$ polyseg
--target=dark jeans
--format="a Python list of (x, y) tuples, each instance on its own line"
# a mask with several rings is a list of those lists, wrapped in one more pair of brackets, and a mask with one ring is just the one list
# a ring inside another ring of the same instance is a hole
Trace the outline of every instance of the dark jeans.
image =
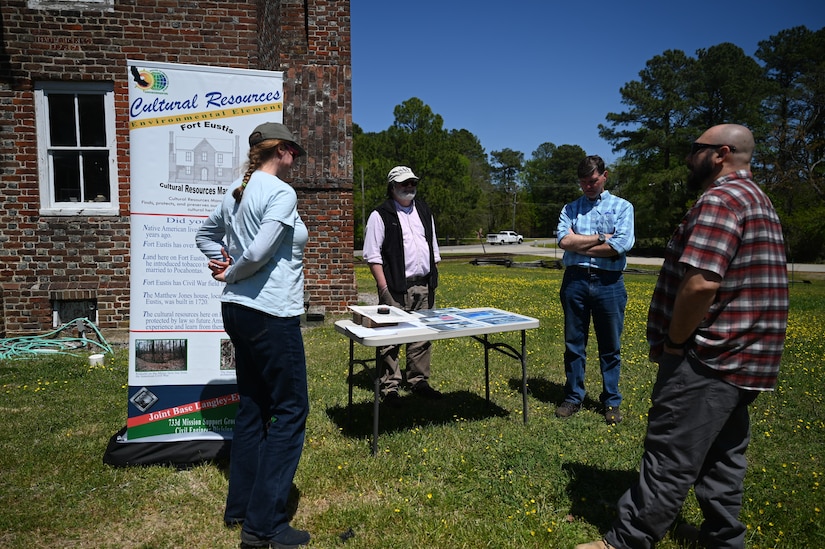
[(622, 400), (619, 385), (621, 362), (620, 350), (627, 300), (627, 295), (621, 271), (590, 270), (568, 267), (565, 271), (560, 292), (560, 299), (564, 313), (565, 339), (565, 352), (564, 357), (566, 380), (564, 391), (566, 401), (581, 405), (586, 395), (585, 382), (586, 350), (592, 317), (597, 342), (602, 381), (602, 390), (598, 400), (605, 406), (619, 407)]
[(234, 428), (230, 459), (229, 486), (225, 514), (227, 520), (244, 519), (244, 530), (264, 539), (272, 538), (289, 524), (287, 501), (302, 452), (305, 435), (305, 423), (309, 409), (305, 356), (299, 317), (279, 318), (245, 307), (224, 303), (222, 307), (224, 328), (234, 344), (238, 390), (240, 397)]
[(617, 548), (650, 548), (663, 537), (676, 518), (692, 485), (704, 517), (699, 533), (704, 546), (718, 548), (743, 548), (746, 528), (738, 519), (743, 497), (743, 482), (746, 470), (745, 452), (749, 443), (750, 431), (748, 407), (755, 399), (759, 392), (743, 390), (725, 382), (712, 370), (676, 355), (664, 354), (653, 392), (638, 483), (622, 496), (618, 505), (618, 519), (604, 538)]

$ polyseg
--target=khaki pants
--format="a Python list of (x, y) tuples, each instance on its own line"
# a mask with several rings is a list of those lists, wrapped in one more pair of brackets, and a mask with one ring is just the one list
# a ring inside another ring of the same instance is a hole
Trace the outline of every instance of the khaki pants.
[[(379, 303), (383, 305), (392, 305), (408, 312), (433, 308), (435, 299), (434, 293), (427, 284), (410, 286), (404, 294), (394, 294), (387, 290), (379, 294)], [(427, 381), (430, 376), (431, 354), (431, 341), (406, 343), (406, 382), (412, 387), (423, 381)], [(392, 391), (398, 391), (403, 379), (399, 363), (399, 356), (401, 345), (386, 346), (379, 349), (381, 368), (380, 382), (382, 396)]]

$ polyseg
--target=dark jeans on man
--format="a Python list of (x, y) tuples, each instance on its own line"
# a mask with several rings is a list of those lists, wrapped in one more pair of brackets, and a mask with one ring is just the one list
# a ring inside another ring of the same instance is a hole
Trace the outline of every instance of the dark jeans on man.
[(750, 438), (749, 407), (759, 392), (740, 389), (723, 381), (716, 372), (690, 359), (666, 353), (661, 361), (653, 393), (638, 483), (624, 494), (618, 503), (618, 519), (604, 538), (617, 548), (650, 548), (663, 537), (676, 518), (692, 485), (704, 517), (700, 530), (700, 538), (704, 546), (718, 548), (743, 548), (746, 528), (738, 519), (743, 498), (743, 482), (746, 470), (745, 452)]
[(602, 389), (599, 399), (604, 406), (619, 407), (623, 398), (619, 390), (619, 381), (621, 365), (621, 335), (623, 330), (627, 297), (622, 272), (591, 268), (566, 267), (559, 295), (564, 313), (565, 339), (564, 361), (566, 378), (565, 391), (565, 401), (580, 405), (586, 396), (585, 381), (586, 354), (591, 318), (596, 336), (602, 380)]
[(270, 539), (289, 525), (287, 501), (302, 452), (305, 435), (305, 424), (309, 409), (305, 355), (299, 317), (278, 318), (243, 306), (224, 303), (222, 309), (224, 328), (234, 344), (239, 404), (236, 416), (230, 454), (229, 485), (224, 519), (231, 523), (243, 520), (243, 529), (259, 538)]

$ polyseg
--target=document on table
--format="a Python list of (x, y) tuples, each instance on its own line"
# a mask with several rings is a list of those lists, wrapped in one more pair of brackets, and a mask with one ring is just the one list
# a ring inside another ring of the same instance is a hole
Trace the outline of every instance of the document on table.
[(364, 338), (378, 336), (383, 336), (396, 335), (401, 330), (413, 328), (418, 328), (421, 326), (408, 322), (403, 322), (392, 326), (385, 326), (370, 328), (358, 325), (347, 326), (347, 330), (359, 338)]

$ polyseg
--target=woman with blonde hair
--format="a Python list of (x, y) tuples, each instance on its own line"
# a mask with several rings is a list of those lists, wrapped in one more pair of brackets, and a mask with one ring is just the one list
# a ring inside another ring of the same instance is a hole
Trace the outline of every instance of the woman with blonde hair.
[(213, 279), (226, 283), (221, 297), (224, 328), (234, 346), (239, 399), (230, 454), (229, 483), (224, 519), (226, 526), (241, 525), (241, 547), (265, 547), (290, 548), (306, 545), (310, 539), (310, 533), (290, 527), (287, 502), (304, 443), (306, 418), (309, 410), (305, 356), (299, 318), (303, 311), (303, 251), (308, 239), (308, 232), (297, 211), (297, 194), (285, 180), (296, 158), (306, 154), (286, 127), (279, 123), (265, 123), (256, 127), (249, 138), (248, 170), (203, 224), (196, 235), (197, 246), (208, 257)]

